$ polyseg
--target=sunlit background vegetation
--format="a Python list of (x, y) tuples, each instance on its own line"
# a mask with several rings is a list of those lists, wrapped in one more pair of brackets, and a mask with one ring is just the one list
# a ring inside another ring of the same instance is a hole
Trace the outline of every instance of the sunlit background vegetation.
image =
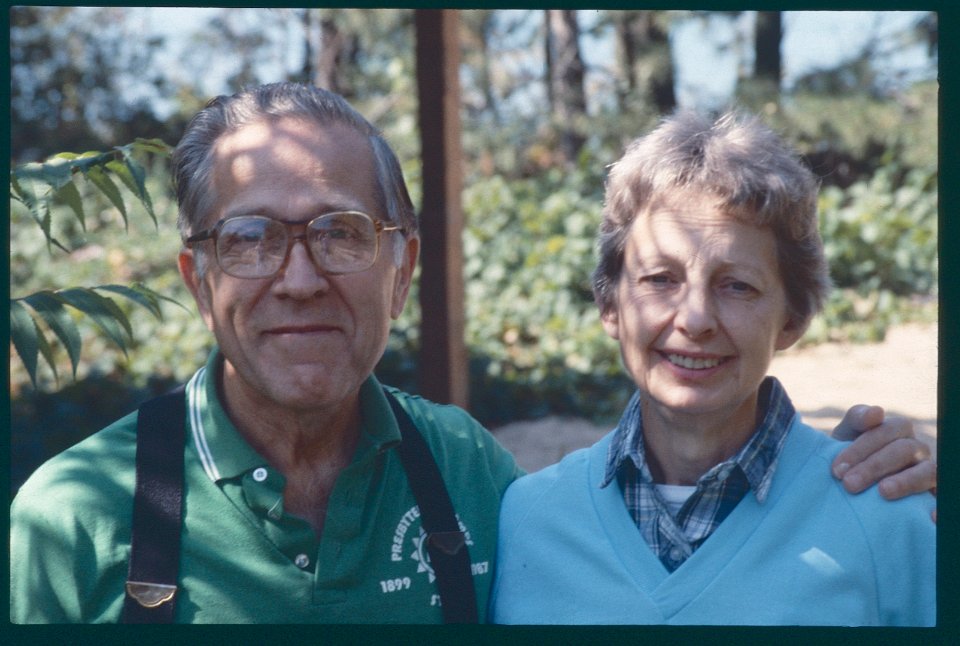
[[(935, 13), (914, 12), (893, 31), (878, 13), (856, 27), (862, 44), (825, 65), (784, 78), (793, 12), (736, 12), (477, 10), (461, 14), (466, 300), (472, 413), (488, 425), (555, 412), (606, 420), (620, 408), (628, 391), (615, 345), (601, 330), (589, 287), (605, 169), (630, 141), (679, 104), (714, 110), (732, 102), (760, 113), (799, 148), (822, 181), (821, 224), (836, 288), (824, 314), (815, 321), (803, 343), (881, 340), (889, 326), (908, 320), (937, 318), (937, 23)], [(175, 144), (188, 118), (212, 95), (253, 83), (286, 79), (310, 81), (339, 91), (381, 128), (399, 155), (416, 204), (420, 182), (412, 10), (290, 9), (286, 10), (225, 9), (163, 14), (142, 8), (14, 7), (10, 12), (12, 165), (41, 161), (56, 153), (107, 149), (145, 137)], [(175, 270), (179, 241), (165, 155), (144, 153), (141, 159), (158, 224), (128, 194), (126, 223), (114, 204), (83, 181), (76, 181), (86, 206), (85, 228), (65, 205), (54, 205), (51, 232), (67, 249), (52, 248), (26, 208), (11, 203), (10, 284), (12, 300), (48, 288), (140, 283), (187, 306), (162, 305), (162, 321), (125, 299), (116, 300), (133, 325), (123, 352), (91, 321), (74, 311), (83, 346), (74, 378), (66, 352), (50, 334), (58, 375), (41, 364), (35, 387), (12, 349), (10, 384), (14, 488), (42, 460), (133, 409), (142, 399), (190, 376), (204, 360), (212, 342)], [(414, 291), (377, 373), (385, 381), (416, 392), (419, 309)], [(682, 46), (691, 30), (702, 35), (700, 46), (733, 62), (733, 87), (727, 92), (693, 86), (682, 71), (702, 62)]]

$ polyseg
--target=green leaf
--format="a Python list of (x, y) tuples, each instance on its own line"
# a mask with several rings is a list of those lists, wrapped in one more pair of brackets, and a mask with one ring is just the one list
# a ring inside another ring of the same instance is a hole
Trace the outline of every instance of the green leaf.
[(140, 283), (135, 283), (129, 286), (116, 284), (97, 286), (95, 289), (113, 292), (124, 296), (149, 310), (159, 320), (163, 320), (162, 313), (159, 306), (161, 301), (165, 301), (175, 305), (187, 312), (193, 311), (175, 299), (160, 293)]
[(162, 321), (162, 313), (160, 309), (158, 299), (156, 294), (147, 288), (140, 286), (128, 286), (116, 284), (97, 286), (96, 290), (108, 291), (123, 296), (151, 312), (155, 318)]
[[(113, 160), (107, 163), (107, 167), (116, 173), (124, 182), (128, 189), (132, 192), (139, 198), (145, 193), (143, 169), (136, 164), (132, 166), (127, 163), (128, 155), (128, 150), (121, 148), (122, 161), (118, 160)], [(134, 169), (139, 168), (139, 173)]]
[(136, 182), (129, 169), (121, 160), (113, 159), (104, 164), (107, 169), (116, 174), (127, 188), (136, 195), (138, 194), (138, 189)]
[(34, 324), (40, 351), (53, 373), (56, 382), (59, 383), (59, 378), (57, 373), (55, 360), (52, 348), (46, 338), (46, 337), (40, 329), (35, 320), (34, 319)]
[(37, 360), (38, 352), (42, 355), (53, 372), (54, 378), (58, 381), (56, 366), (53, 351), (43, 332), (40, 328), (36, 320), (23, 305), (21, 301), (11, 299), (11, 338), (19, 355), (27, 370), (33, 384), (36, 389)]
[(90, 316), (109, 338), (126, 354), (126, 339), (132, 338), (132, 331), (128, 318), (113, 300), (99, 295), (91, 289), (78, 287), (57, 292), (63, 302)]
[(57, 198), (69, 205), (76, 215), (80, 223), (83, 230), (86, 231), (85, 222), (85, 216), (81, 196), (74, 182), (71, 181), (64, 185), (57, 193)]
[(131, 146), (132, 149), (139, 152), (146, 152), (168, 156), (172, 150), (171, 146), (159, 138), (137, 138)]
[(119, 177), (126, 187), (136, 196), (147, 211), (156, 226), (158, 226), (158, 222), (156, 216), (153, 211), (152, 203), (146, 191), (145, 184), (145, 172), (143, 168), (125, 154), (122, 162), (118, 160), (114, 160), (107, 163), (106, 167)]
[(128, 220), (125, 205), (121, 193), (116, 185), (102, 167), (98, 166), (94, 166), (87, 170), (86, 176), (110, 201), (119, 211), (123, 219), (126, 228), (128, 228)]
[(36, 186), (37, 179), (40, 175), (39, 164), (31, 163), (18, 167), (11, 172), (11, 185), (27, 206), (34, 212), (36, 217), (36, 208), (40, 201), (37, 195)]
[(44, 235), (47, 241), (49, 251), (49, 246), (54, 245), (66, 253), (71, 253), (68, 249), (53, 236), (51, 231), (52, 221), (51, 213), (49, 207), (49, 201), (43, 200), (38, 204), (36, 212), (34, 216)]
[(40, 333), (35, 321), (26, 308), (19, 300), (10, 299), (10, 319), (11, 339), (18, 354), (29, 375), (35, 388), (37, 385), (36, 377), (39, 348), (38, 338)]
[(20, 202), (29, 207), (31, 203), (35, 201), (34, 197), (27, 191), (18, 179), (15, 172), (11, 172), (10, 176), (11, 194), (12, 197), (16, 197)]
[(146, 189), (146, 172), (143, 166), (136, 161), (125, 148), (124, 150), (124, 162), (130, 172), (136, 183), (137, 189), (137, 194), (154, 223), (155, 227), (159, 227), (158, 221), (153, 209), (152, 201)]
[(56, 159), (49, 163), (44, 163), (32, 162), (16, 167), (13, 171), (19, 181), (23, 181), (28, 180), (34, 182), (41, 182), (49, 186), (58, 188), (70, 180), (71, 173), (68, 160)]
[(64, 346), (70, 358), (74, 379), (79, 362), (82, 341), (76, 325), (64, 306), (64, 301), (57, 293), (47, 290), (29, 295), (23, 299), (40, 315), (48, 326), (56, 335)]
[(43, 182), (44, 172), (42, 164), (34, 163), (29, 163), (16, 168), (11, 173), (11, 188), (28, 208), (32, 216), (43, 232), (49, 246), (54, 245), (68, 253), (68, 249), (51, 235), (51, 216), (49, 207), (50, 197), (49, 189), (42, 195), (38, 193), (38, 185)]
[(52, 235), (51, 227), (52, 225), (52, 218), (48, 200), (42, 200), (37, 206), (35, 217), (47, 241), (49, 251), (50, 245), (54, 245), (66, 253), (70, 253), (70, 251)]
[(54, 156), (41, 165), (41, 178), (51, 187), (53, 192), (59, 191), (65, 185), (72, 182), (72, 178), (73, 168), (70, 160)]
[(91, 168), (102, 168), (106, 163), (115, 158), (115, 154), (111, 151), (106, 152), (88, 151), (78, 155), (71, 153), (61, 153), (57, 156), (65, 156), (72, 161), (73, 168), (86, 174)]

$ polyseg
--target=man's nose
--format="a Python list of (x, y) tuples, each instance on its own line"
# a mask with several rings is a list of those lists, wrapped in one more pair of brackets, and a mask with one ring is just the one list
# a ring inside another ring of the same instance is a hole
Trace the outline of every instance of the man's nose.
[(307, 298), (326, 291), (329, 287), (328, 277), (315, 260), (308, 246), (304, 235), (299, 235), (294, 238), (284, 265), (275, 279), (273, 288), (275, 293), (295, 298)]

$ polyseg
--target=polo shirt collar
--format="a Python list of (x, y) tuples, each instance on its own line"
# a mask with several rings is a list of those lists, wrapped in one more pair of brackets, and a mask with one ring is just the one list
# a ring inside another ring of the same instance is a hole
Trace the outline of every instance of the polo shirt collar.
[[(215, 348), (211, 353), (205, 366), (192, 377), (186, 388), (189, 425), (192, 443), (208, 476), (214, 482), (239, 476), (259, 467), (267, 466), (266, 459), (253, 449), (236, 429), (223, 407), (218, 394), (218, 383), (223, 364), (223, 355)], [(371, 374), (361, 385), (359, 396), (361, 412), (360, 439), (354, 459), (370, 448), (380, 452), (400, 442), (399, 428), (378, 380)]]

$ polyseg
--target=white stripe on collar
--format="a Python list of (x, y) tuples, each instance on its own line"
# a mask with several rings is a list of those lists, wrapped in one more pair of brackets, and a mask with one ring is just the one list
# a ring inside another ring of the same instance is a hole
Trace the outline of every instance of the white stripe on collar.
[(186, 388), (188, 410), (194, 443), (204, 469), (209, 478), (214, 482), (220, 479), (220, 475), (205, 436), (201, 412), (198, 402), (198, 397), (205, 384), (206, 374), (206, 367), (202, 367), (189, 381)]

